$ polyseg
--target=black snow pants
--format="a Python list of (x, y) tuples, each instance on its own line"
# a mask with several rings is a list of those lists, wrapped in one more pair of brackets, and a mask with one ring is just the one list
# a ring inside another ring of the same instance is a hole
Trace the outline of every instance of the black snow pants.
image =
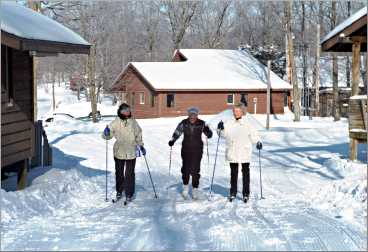
[(198, 188), (199, 184), (200, 174), (200, 167), (202, 156), (202, 152), (196, 151), (197, 152), (188, 151), (184, 151), (182, 150), (181, 154), (183, 163), (181, 171), (182, 173), (182, 177), (183, 183), (184, 185), (188, 185), (190, 177), (191, 174), (192, 178), (192, 187), (194, 188)]
[[(249, 163), (243, 163), (241, 164), (242, 168), (242, 175), (243, 189), (242, 191), (243, 197), (249, 197), (250, 189), (250, 176)], [(238, 163), (230, 163), (231, 173), (231, 178), (230, 180), (231, 184), (230, 195), (232, 196), (236, 196), (237, 192), (238, 172)]]
[(126, 197), (132, 197), (135, 191), (135, 167), (136, 159), (125, 160), (119, 159), (118, 159), (114, 157), (115, 163), (116, 186), (116, 192), (120, 194), (121, 194), (124, 189)]

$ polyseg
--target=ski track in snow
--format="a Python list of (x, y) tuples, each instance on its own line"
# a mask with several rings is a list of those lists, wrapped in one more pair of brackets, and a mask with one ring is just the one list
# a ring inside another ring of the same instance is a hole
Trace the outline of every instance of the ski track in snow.
[[(66, 187), (66, 194), (76, 201), (80, 208), (69, 208), (63, 204), (48, 214), (37, 214), (27, 219), (15, 219), (2, 225), (1, 245), (3, 250), (180, 250), (238, 250), (242, 251), (257, 250), (296, 250), (321, 251), (366, 250), (367, 241), (366, 232), (330, 216), (313, 207), (306, 197), (314, 182), (324, 180), (316, 173), (303, 172), (301, 164), (284, 166), (289, 162), (275, 163), (273, 159), (262, 158), (262, 171), (264, 200), (259, 200), (259, 173), (258, 155), (255, 151), (251, 168), (251, 197), (247, 205), (238, 199), (231, 203), (226, 200), (229, 184), (229, 169), (224, 160), (224, 141), (220, 141), (218, 164), (215, 176), (213, 198), (209, 201), (207, 199), (217, 139), (216, 133), (209, 145), (211, 161), (208, 165), (205, 145), (201, 169), (200, 200), (183, 200), (180, 195), (181, 187), (180, 166), (180, 140), (173, 146), (171, 176), (168, 175), (169, 167), (169, 148), (163, 146), (180, 120), (151, 124), (143, 120), (144, 140), (148, 150), (147, 158), (159, 198), (155, 199), (143, 158), (137, 159), (136, 176), (136, 198), (125, 207), (122, 201), (115, 204), (104, 202), (105, 192), (105, 176), (101, 175), (81, 178), (87, 186), (80, 188), (80, 192), (74, 192)], [(105, 142), (100, 137), (100, 133), (96, 131), (87, 134), (82, 132), (67, 135), (55, 142), (54, 147), (70, 153), (64, 153), (84, 158), (75, 166), (67, 167), (68, 171), (83, 169), (93, 163), (103, 171), (105, 163)], [(93, 148), (98, 155), (88, 155), (80, 148), (77, 152), (71, 147), (81, 143), (89, 143), (85, 148)], [(114, 173), (109, 173), (109, 200), (114, 194), (115, 184)], [(109, 142), (109, 171), (113, 171), (112, 142)], [(263, 129), (263, 125), (251, 116), (251, 120), (259, 129)], [(262, 150), (262, 155), (271, 157), (273, 149)], [(294, 158), (295, 153), (288, 153), (287, 160)], [(241, 174), (239, 174), (238, 190), (241, 189)], [(293, 134), (302, 140), (297, 130)]]

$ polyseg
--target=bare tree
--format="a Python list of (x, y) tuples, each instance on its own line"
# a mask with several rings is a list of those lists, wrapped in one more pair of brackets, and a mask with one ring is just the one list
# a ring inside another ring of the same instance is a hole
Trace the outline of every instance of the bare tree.
[(200, 2), (196, 1), (181, 1), (169, 0), (164, 2), (165, 11), (168, 17), (170, 25), (171, 31), (171, 37), (174, 50), (179, 48), (187, 30), (189, 28), (192, 19)]
[(288, 57), (291, 68), (291, 81), (293, 88), (293, 103), (294, 121), (300, 121), (301, 102), (300, 97), (300, 90), (298, 86), (298, 82), (297, 78), (296, 71), (294, 56), (293, 40), (292, 27), (292, 11), (291, 13), (292, 8), (292, 4), (291, 0), (284, 2), (285, 21), (287, 38), (287, 43), (288, 47), (287, 52), (289, 56), (290, 57)]
[(231, 25), (227, 18), (228, 18), (229, 11), (232, 1), (228, 0), (219, 2), (206, 0), (198, 7), (198, 15), (196, 15), (194, 24), (195, 30), (194, 36), (199, 37), (200, 41), (201, 47), (208, 48), (223, 48), (225, 43), (226, 33), (229, 29)]
[[(338, 63), (337, 61), (338, 59), (335, 53), (333, 53), (332, 58), (332, 72), (333, 92), (333, 113), (334, 121), (336, 121), (340, 120), (339, 101), (338, 77)], [(337, 18), (336, 7), (336, 1), (332, 1), (331, 10), (331, 31), (336, 25)]]
[[(346, 83), (347, 87), (350, 87), (350, 66), (351, 68), (350, 57), (348, 56), (346, 56)], [(348, 1), (346, 2), (347, 6), (347, 13), (346, 18), (348, 18), (351, 14), (351, 1)]]

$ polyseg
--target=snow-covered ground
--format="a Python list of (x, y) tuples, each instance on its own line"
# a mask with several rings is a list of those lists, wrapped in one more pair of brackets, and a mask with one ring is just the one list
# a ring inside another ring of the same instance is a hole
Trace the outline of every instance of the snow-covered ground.
[[(105, 142), (100, 136), (102, 130), (113, 118), (106, 117), (96, 124), (59, 115), (46, 128), (48, 138), (53, 147), (54, 163), (52, 167), (39, 167), (32, 170), (29, 187), (22, 191), (1, 190), (1, 250), (346, 250), (367, 250), (367, 156), (366, 145), (359, 145), (359, 162), (348, 161), (348, 134), (346, 118), (336, 123), (330, 118), (302, 118), (301, 122), (293, 122), (290, 114), (271, 116), (271, 130), (265, 130), (265, 115), (248, 116), (262, 135), (264, 148), (261, 152), (263, 195), (265, 199), (260, 200), (259, 167), (258, 153), (254, 150), (251, 168), (251, 201), (246, 205), (239, 200), (229, 204), (226, 199), (229, 189), (230, 170), (224, 159), (225, 143), (221, 139), (214, 181), (212, 201), (207, 200), (217, 141), (216, 135), (208, 142), (209, 164), (206, 147), (202, 161), (200, 188), (202, 201), (183, 201), (179, 194), (182, 188), (180, 180), (180, 141), (173, 146), (171, 176), (169, 176), (169, 149), (167, 142), (176, 126), (182, 118), (138, 119), (143, 131), (143, 138), (148, 152), (146, 156), (159, 197), (155, 199), (143, 157), (138, 159), (136, 169), (136, 196), (134, 201), (126, 207), (119, 203), (115, 205), (105, 201)], [(68, 90), (57, 88), (56, 97), (58, 105), (57, 112), (86, 116), (90, 110), (88, 103), (78, 101)], [(114, 166), (112, 152), (113, 140), (108, 145), (108, 199), (115, 195)], [(51, 106), (50, 94), (39, 88), (39, 118), (46, 119)], [(219, 119), (226, 120), (232, 116), (229, 110), (218, 115), (202, 116), (214, 129)], [(111, 106), (111, 101), (107, 100), (99, 108), (103, 114), (115, 114), (116, 108)], [(2, 187), (11, 189), (16, 180), (12, 177), (2, 183)], [(241, 176), (239, 176), (239, 189), (241, 192)]]

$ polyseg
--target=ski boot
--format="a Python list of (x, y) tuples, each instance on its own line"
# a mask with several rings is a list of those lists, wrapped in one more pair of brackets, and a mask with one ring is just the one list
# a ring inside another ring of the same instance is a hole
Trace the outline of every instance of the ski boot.
[(185, 200), (188, 199), (189, 187), (189, 185), (183, 185), (183, 190), (181, 194), (182, 194), (182, 196)]

